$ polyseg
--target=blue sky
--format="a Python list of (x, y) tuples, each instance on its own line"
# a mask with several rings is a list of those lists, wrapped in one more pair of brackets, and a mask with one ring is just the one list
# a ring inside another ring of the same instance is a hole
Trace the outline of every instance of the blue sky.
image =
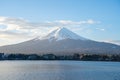
[[(4, 45), (14, 43), (19, 40), (19, 41), (23, 41), (31, 38), (37, 34), (37, 36), (40, 35), (44, 35), (41, 33), (48, 32), (49, 27), (62, 26), (61, 24), (65, 23), (66, 25), (62, 27), (65, 27), (84, 37), (95, 40), (100, 41), (105, 41), (120, 40), (120, 0), (0, 0), (0, 21), (1, 19), (0, 26), (0, 43), (3, 42), (0, 45)], [(48, 24), (48, 22), (54, 24), (59, 23), (59, 25), (49, 25)], [(38, 27), (42, 25), (40, 24), (48, 25), (48, 26), (46, 26)], [(14, 40), (9, 39), (11, 38), (14, 38)], [(24, 27), (26, 25), (29, 27)], [(22, 27), (22, 28), (20, 27), (21, 25)], [(32, 34), (33, 32), (34, 34), (34, 35)], [(24, 36), (21, 35), (25, 34), (24, 35)], [(19, 38), (18, 36), (19, 34)]]

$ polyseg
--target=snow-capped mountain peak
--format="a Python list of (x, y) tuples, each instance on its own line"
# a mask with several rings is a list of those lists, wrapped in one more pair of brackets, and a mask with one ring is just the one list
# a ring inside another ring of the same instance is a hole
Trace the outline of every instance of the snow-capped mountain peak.
[(88, 40), (88, 39), (81, 37), (78, 35), (67, 29), (63, 27), (59, 27), (59, 28), (53, 30), (49, 32), (46, 36), (39, 38), (40, 40), (43, 39), (49, 39), (50, 41), (53, 40), (60, 41), (58, 40), (68, 39), (81, 40)]

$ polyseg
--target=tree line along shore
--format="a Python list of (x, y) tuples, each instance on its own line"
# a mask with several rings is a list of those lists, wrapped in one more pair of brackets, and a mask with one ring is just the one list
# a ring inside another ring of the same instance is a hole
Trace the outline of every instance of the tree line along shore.
[(85, 61), (120, 61), (120, 54), (84, 54), (86, 53), (83, 54), (75, 53), (72, 55), (61, 55), (47, 54), (40, 55), (34, 54), (10, 54), (0, 53), (0, 60), (70, 60)]

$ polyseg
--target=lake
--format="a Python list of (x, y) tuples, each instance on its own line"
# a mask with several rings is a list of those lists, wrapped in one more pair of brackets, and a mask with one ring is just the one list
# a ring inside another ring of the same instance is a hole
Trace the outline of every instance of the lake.
[(86, 61), (0, 61), (0, 80), (120, 80), (120, 62), (104, 62)]

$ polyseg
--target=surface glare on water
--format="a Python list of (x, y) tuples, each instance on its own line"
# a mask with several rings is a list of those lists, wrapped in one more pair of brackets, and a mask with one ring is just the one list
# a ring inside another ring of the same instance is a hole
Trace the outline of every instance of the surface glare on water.
[(0, 80), (120, 80), (120, 62), (99, 62), (81, 61), (0, 61)]

